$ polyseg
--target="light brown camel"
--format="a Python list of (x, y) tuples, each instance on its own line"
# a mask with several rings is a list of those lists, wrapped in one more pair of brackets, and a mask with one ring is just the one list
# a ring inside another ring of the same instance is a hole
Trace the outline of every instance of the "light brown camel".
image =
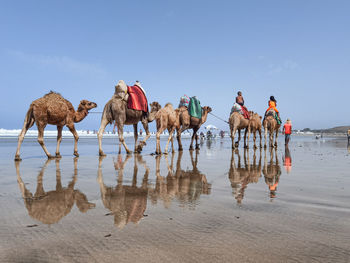
[(156, 137), (157, 141), (156, 148), (156, 154), (161, 154), (160, 140), (160, 136), (162, 132), (166, 129), (168, 130), (169, 134), (168, 140), (165, 148), (165, 152), (163, 153), (167, 154), (168, 152), (168, 146), (170, 141), (171, 141), (172, 147), (172, 152), (174, 153), (173, 134), (175, 130), (180, 128), (179, 110), (177, 108), (175, 111), (171, 103), (167, 103), (164, 107), (157, 112), (156, 116), (157, 132)]
[[(229, 123), (231, 136), (232, 144), (232, 149), (234, 149), (239, 146), (239, 144), (241, 137), (241, 130), (243, 129), (247, 129), (247, 128), (249, 124), (249, 120), (244, 118), (243, 115), (237, 112), (233, 112), (230, 116), (229, 119)], [(238, 132), (238, 139), (235, 143), (234, 140), (236, 132), (237, 130)], [(247, 130), (245, 130), (244, 141), (244, 146), (246, 146), (246, 136)], [(250, 115), (252, 115), (252, 113), (250, 110)]]
[[(102, 114), (100, 127), (98, 132), (99, 152), (100, 157), (105, 155), (102, 149), (102, 139), (105, 128), (107, 124), (111, 124), (115, 121), (118, 128), (118, 132), (119, 142), (122, 143), (127, 153), (130, 154), (131, 152), (126, 145), (123, 134), (123, 129), (124, 125), (133, 125), (134, 131), (134, 137), (135, 143), (134, 152), (140, 153), (143, 147), (150, 136), (149, 128), (147, 124), (155, 119), (156, 114), (161, 108), (158, 102), (154, 102), (150, 104), (151, 108), (147, 116), (143, 111), (130, 109), (127, 106), (127, 95), (124, 97), (122, 97), (126, 92), (127, 87), (124, 81), (119, 81), (115, 89), (115, 93), (113, 97), (107, 102), (105, 106)], [(146, 135), (143, 141), (141, 141), (137, 146), (138, 133), (137, 126), (140, 120), (145, 130)]]
[(209, 106), (206, 106), (202, 107), (202, 116), (199, 120), (199, 118), (192, 117), (189, 115), (187, 107), (183, 106), (179, 108), (178, 107), (179, 113), (180, 127), (176, 128), (177, 132), (177, 138), (179, 147), (179, 151), (183, 150), (181, 139), (181, 133), (186, 130), (188, 129), (192, 129), (193, 130), (193, 134), (191, 140), (190, 148), (188, 149), (192, 150), (193, 148), (193, 143), (194, 137), (196, 140), (196, 149), (199, 149), (198, 138), (197, 132), (203, 123), (205, 123), (208, 115), (212, 110)]
[[(263, 174), (265, 178), (265, 183), (268, 185), (270, 198), (275, 198), (276, 196), (277, 187), (278, 185), (281, 173), (281, 167), (280, 167), (277, 153), (277, 149), (270, 148), (269, 153), (270, 151), (270, 161), (271, 162), (267, 163), (267, 151), (265, 148), (264, 165), (262, 171)], [(275, 156), (275, 161), (274, 158), (274, 154)]]
[[(123, 175), (126, 164), (131, 157), (131, 155), (126, 155), (125, 159), (123, 162), (120, 155), (120, 161), (115, 163), (115, 168), (118, 173), (117, 185), (114, 187), (107, 186), (104, 184), (102, 172), (102, 160), (106, 157), (102, 156), (99, 158), (98, 175), (98, 182), (100, 186), (101, 198), (105, 207), (112, 212), (106, 215), (114, 215), (114, 222), (115, 226), (122, 228), (130, 222), (137, 223), (142, 219), (147, 206), (148, 184), (148, 177), (150, 170), (146, 165), (146, 164), (143, 160), (141, 155), (134, 155), (134, 167), (132, 185), (123, 185)], [(139, 163), (143, 164), (145, 169), (142, 185), (138, 188), (137, 183), (138, 165)]]
[(88, 202), (86, 195), (77, 190), (74, 189), (77, 179), (78, 170), (77, 169), (77, 162), (78, 158), (74, 158), (74, 175), (72, 180), (67, 187), (62, 187), (61, 180), (61, 173), (59, 165), (60, 159), (56, 159), (56, 189), (51, 191), (45, 192), (43, 185), (43, 179), (44, 173), (51, 159), (47, 160), (38, 175), (36, 190), (34, 196), (27, 188), (20, 175), (20, 162), (15, 162), (18, 184), (21, 191), (24, 202), (30, 216), (35, 219), (45, 224), (53, 224), (58, 222), (70, 212), (75, 203), (79, 210), (83, 213), (87, 212), (90, 209), (95, 207), (95, 204)]
[(261, 119), (263, 118), (256, 113), (252, 112), (252, 113), (250, 116), (248, 127), (246, 130), (246, 131), (248, 134), (248, 138), (245, 145), (246, 148), (249, 148), (249, 145), (250, 133), (253, 133), (254, 149), (256, 149), (257, 148), (256, 143), (256, 134), (257, 130), (259, 132), (260, 140), (260, 148), (262, 148), (262, 124)]
[[(278, 135), (281, 124), (278, 124), (275, 118), (274, 117), (275, 112), (272, 110), (268, 112), (262, 123), (263, 128), (264, 126), (265, 137), (265, 141), (264, 146), (266, 149), (267, 145), (267, 134), (269, 131), (269, 146), (273, 148), (274, 147), (278, 148), (277, 147), (277, 143)], [(275, 141), (274, 138), (274, 136), (275, 137)]]
[[(261, 150), (258, 164), (256, 164), (256, 149), (254, 149), (253, 164), (250, 163), (249, 153), (247, 149), (244, 149), (244, 167), (242, 167), (241, 162), (241, 157), (237, 148), (236, 150), (232, 150), (231, 161), (229, 172), (229, 179), (231, 183), (232, 193), (237, 201), (237, 204), (241, 204), (244, 197), (245, 191), (249, 183), (258, 183), (259, 179), (261, 176), (261, 172), (262, 168), (261, 163)], [(237, 167), (236, 165), (234, 155), (236, 154), (238, 157)]]
[(48, 158), (54, 158), (48, 151), (44, 143), (43, 134), (44, 136), (44, 130), (47, 124), (56, 125), (58, 133), (57, 136), (57, 140), (56, 157), (61, 157), (59, 151), (62, 135), (63, 126), (67, 126), (72, 133), (75, 139), (74, 150), (74, 155), (78, 157), (79, 156), (77, 148), (77, 144), (79, 137), (75, 129), (74, 123), (77, 123), (81, 121), (88, 115), (88, 111), (98, 106), (96, 103), (85, 100), (82, 100), (79, 105), (77, 111), (75, 111), (71, 103), (59, 94), (52, 91), (41, 98), (40, 98), (32, 102), (26, 115), (22, 130), (18, 138), (18, 145), (15, 157), (16, 162), (17, 161), (21, 160), (20, 155), (20, 148), (27, 130), (33, 126), (35, 122), (38, 129), (38, 141)]

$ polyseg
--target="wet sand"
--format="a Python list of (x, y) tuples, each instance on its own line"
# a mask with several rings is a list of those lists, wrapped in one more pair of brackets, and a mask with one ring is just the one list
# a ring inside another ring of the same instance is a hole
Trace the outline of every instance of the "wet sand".
[[(109, 155), (105, 158), (98, 158), (97, 139), (80, 139), (78, 147), (80, 158), (73, 158), (73, 139), (63, 138), (60, 160), (47, 161), (36, 139), (25, 138), (22, 148), (22, 162), (16, 164), (13, 160), (17, 140), (0, 138), (0, 210), (0, 262), (350, 262), (350, 153), (347, 148), (347, 138), (317, 140), (313, 138), (294, 136), (287, 152), (281, 140), (277, 151), (245, 149), (232, 152), (229, 138), (219, 139), (212, 142), (204, 141), (199, 152), (188, 150), (158, 157), (149, 154), (155, 150), (155, 141), (150, 139), (142, 155), (118, 155), (116, 139), (109, 138), (104, 140), (104, 151)], [(55, 149), (55, 139), (46, 139), (47, 146), (52, 153)], [(188, 149), (189, 140), (183, 139), (184, 146)], [(127, 138), (127, 144), (133, 146), (132, 138)]]

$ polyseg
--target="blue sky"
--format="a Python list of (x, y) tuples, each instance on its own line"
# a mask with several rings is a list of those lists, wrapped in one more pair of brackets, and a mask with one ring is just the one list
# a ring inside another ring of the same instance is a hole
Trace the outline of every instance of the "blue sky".
[[(10, 129), (21, 128), (26, 111), (32, 101), (52, 90), (59, 92), (76, 107), (82, 98), (98, 103), (97, 111), (102, 111), (104, 105), (113, 94), (115, 85), (120, 78), (130, 84), (139, 79), (147, 93), (149, 102), (158, 101), (163, 105), (169, 101), (177, 106), (180, 97), (184, 94), (198, 97), (203, 105), (211, 105), (214, 114), (227, 119), (237, 91), (242, 91), (248, 108), (262, 115), (266, 109), (269, 96), (274, 94), (283, 119), (291, 118), (295, 128), (323, 128), (349, 124), (350, 72), (350, 1), (298, 1), (262, 0), (252, 1), (161, 1), (0, 1), (0, 80), (2, 100), (0, 127)], [(98, 129), (101, 116), (91, 114), (83, 122), (76, 125), (77, 129)], [(227, 124), (210, 116), (207, 122), (227, 130)]]

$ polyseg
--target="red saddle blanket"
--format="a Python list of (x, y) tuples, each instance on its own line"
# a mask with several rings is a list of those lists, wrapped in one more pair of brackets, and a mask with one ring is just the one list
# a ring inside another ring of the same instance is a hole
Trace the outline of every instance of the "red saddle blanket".
[(128, 101), (128, 108), (131, 109), (137, 110), (141, 110), (146, 113), (148, 112), (148, 104), (147, 99), (143, 91), (137, 86), (128, 86), (128, 92), (129, 96)]

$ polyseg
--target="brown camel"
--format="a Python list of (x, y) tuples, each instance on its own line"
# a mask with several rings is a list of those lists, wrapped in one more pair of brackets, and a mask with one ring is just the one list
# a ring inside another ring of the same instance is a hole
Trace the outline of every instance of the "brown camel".
[[(249, 153), (247, 149), (244, 149), (244, 167), (242, 167), (241, 162), (241, 157), (237, 148), (236, 151), (232, 150), (231, 161), (229, 173), (229, 179), (231, 183), (232, 193), (237, 201), (237, 204), (241, 204), (244, 197), (245, 191), (249, 183), (258, 183), (258, 181), (261, 176), (261, 150), (258, 165), (256, 163), (256, 149), (254, 149), (253, 164), (250, 164)], [(234, 154), (237, 154), (238, 160), (237, 167), (235, 161)]]
[[(117, 157), (120, 159), (114, 166), (118, 174), (117, 186), (113, 187), (108, 187), (104, 184), (102, 172), (102, 160), (106, 157), (101, 156), (99, 160), (98, 173), (98, 182), (100, 186), (101, 198), (105, 207), (112, 212), (106, 215), (114, 215), (114, 223), (117, 227), (122, 228), (130, 222), (137, 223), (142, 219), (147, 206), (148, 184), (148, 177), (150, 170), (146, 165), (146, 164), (143, 160), (141, 155), (134, 155), (134, 167), (132, 185), (123, 185), (123, 175), (126, 164), (131, 157), (131, 155), (126, 155), (124, 162), (121, 156)], [(142, 184), (139, 188), (137, 185), (138, 164), (140, 163), (144, 164), (145, 172)]]
[(191, 140), (190, 148), (188, 149), (192, 150), (193, 148), (193, 143), (194, 137), (196, 140), (196, 149), (199, 149), (198, 138), (197, 132), (203, 123), (205, 123), (208, 115), (212, 110), (209, 106), (206, 106), (202, 107), (202, 116), (199, 120), (199, 118), (192, 117), (189, 115), (187, 107), (183, 106), (179, 108), (178, 107), (179, 113), (180, 127), (176, 128), (177, 132), (177, 138), (179, 147), (179, 151), (183, 150), (181, 139), (181, 133), (186, 130), (188, 129), (192, 129), (193, 130), (193, 134)]
[(250, 133), (253, 133), (254, 149), (256, 149), (257, 148), (256, 143), (256, 134), (257, 130), (259, 132), (260, 140), (260, 148), (262, 148), (262, 124), (261, 119), (263, 118), (256, 113), (252, 112), (252, 113), (250, 116), (248, 127), (246, 130), (247, 134), (248, 132), (248, 138), (245, 147), (249, 149), (249, 145)]
[[(281, 125), (277, 123), (276, 119), (274, 117), (275, 112), (272, 110), (268, 112), (262, 123), (263, 128), (264, 126), (265, 137), (265, 141), (264, 146), (266, 149), (267, 145), (267, 134), (269, 131), (269, 144), (271, 148), (276, 147), (277, 149), (277, 142), (279, 130)], [(275, 141), (274, 142), (274, 137), (275, 137)]]
[(162, 132), (166, 129), (168, 130), (169, 134), (168, 140), (165, 148), (165, 152), (163, 153), (167, 154), (168, 152), (168, 146), (170, 141), (171, 141), (172, 147), (172, 152), (174, 153), (173, 134), (175, 130), (180, 128), (179, 111), (177, 108), (175, 111), (171, 103), (167, 103), (162, 109), (158, 111), (156, 115), (157, 131), (156, 137), (157, 139), (156, 150), (156, 154), (161, 154), (160, 141), (160, 136)]
[[(265, 150), (264, 162), (264, 166), (263, 167), (262, 172), (265, 178), (265, 183), (268, 185), (270, 193), (269, 192), (270, 198), (275, 198), (278, 184), (281, 173), (281, 166), (280, 168), (276, 147), (274, 150), (270, 147), (270, 161), (268, 165), (267, 160), (267, 150)], [(274, 158), (274, 154), (275, 156), (275, 161)]]
[[(232, 145), (232, 149), (234, 149), (239, 146), (239, 144), (241, 137), (241, 131), (242, 129), (246, 129), (245, 131), (244, 140), (244, 144), (246, 147), (246, 139), (247, 129), (249, 124), (249, 120), (244, 118), (245, 117), (241, 114), (237, 112), (233, 112), (230, 116), (229, 118), (229, 122), (231, 135)], [(238, 131), (238, 141), (234, 142), (236, 131)], [(251, 117), (252, 113), (250, 110), (250, 115)]]
[(51, 159), (47, 160), (38, 175), (36, 191), (34, 195), (28, 190), (20, 175), (20, 162), (15, 162), (18, 184), (21, 191), (24, 202), (30, 216), (35, 219), (45, 224), (53, 224), (58, 222), (70, 212), (75, 203), (79, 210), (83, 213), (87, 212), (90, 209), (95, 207), (95, 204), (88, 202), (86, 195), (77, 190), (73, 189), (77, 180), (77, 157), (74, 160), (74, 175), (72, 180), (68, 185), (68, 187), (62, 187), (61, 180), (61, 172), (59, 166), (60, 159), (56, 159), (56, 189), (51, 191), (45, 192), (43, 185), (43, 179), (44, 173)]
[[(147, 116), (143, 111), (130, 109), (127, 106), (127, 94), (125, 97), (121, 97), (126, 93), (127, 87), (124, 81), (119, 81), (115, 89), (115, 93), (113, 97), (107, 102), (105, 106), (102, 114), (100, 127), (98, 132), (99, 152), (100, 157), (105, 155), (102, 149), (102, 141), (103, 133), (107, 124), (111, 124), (115, 121), (118, 128), (118, 132), (119, 142), (122, 143), (127, 153), (130, 154), (131, 152), (126, 145), (123, 134), (123, 129), (124, 125), (133, 125), (134, 131), (135, 146), (134, 151), (140, 153), (143, 147), (150, 136), (149, 128), (147, 124), (155, 119), (156, 114), (161, 108), (158, 102), (154, 102), (150, 104), (151, 109)], [(138, 133), (137, 126), (140, 120), (145, 130), (146, 135), (143, 141), (141, 141), (137, 146)], [(124, 93), (120, 92), (124, 90)]]
[(82, 100), (79, 105), (77, 111), (75, 111), (71, 103), (59, 94), (52, 91), (41, 98), (40, 98), (32, 102), (26, 115), (23, 127), (18, 139), (18, 145), (15, 157), (16, 162), (17, 161), (21, 160), (20, 155), (20, 148), (27, 130), (33, 126), (35, 122), (38, 129), (38, 142), (42, 147), (48, 158), (54, 158), (48, 151), (44, 143), (43, 134), (44, 136), (44, 130), (47, 124), (56, 125), (58, 133), (57, 136), (57, 140), (56, 157), (61, 157), (59, 151), (62, 135), (63, 126), (67, 126), (72, 133), (75, 139), (74, 150), (74, 155), (78, 157), (79, 156), (77, 148), (77, 144), (79, 137), (75, 129), (74, 123), (77, 123), (81, 121), (88, 115), (88, 111), (98, 106), (96, 103), (85, 100)]

